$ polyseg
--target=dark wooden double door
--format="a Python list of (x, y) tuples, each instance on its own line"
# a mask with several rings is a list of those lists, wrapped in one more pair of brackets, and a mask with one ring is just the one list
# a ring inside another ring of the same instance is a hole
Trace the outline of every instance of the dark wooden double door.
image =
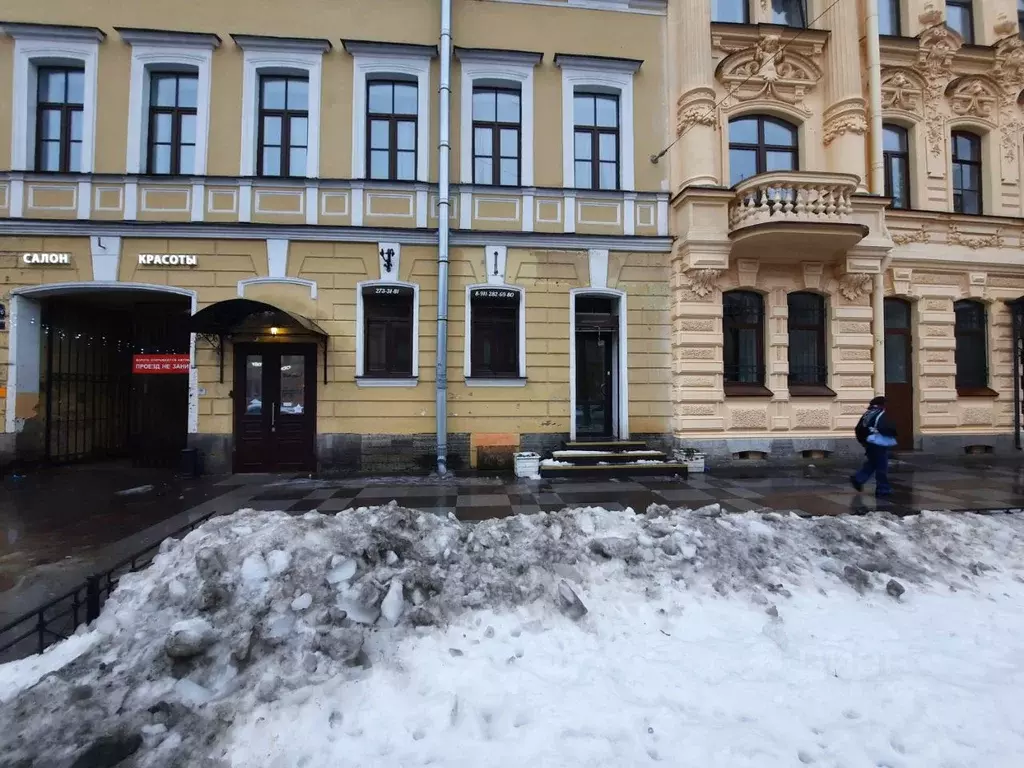
[(316, 470), (315, 451), (316, 397), (316, 346), (312, 344), (254, 344), (235, 345), (234, 411), (235, 415), (235, 453), (234, 468), (236, 472), (311, 471)]

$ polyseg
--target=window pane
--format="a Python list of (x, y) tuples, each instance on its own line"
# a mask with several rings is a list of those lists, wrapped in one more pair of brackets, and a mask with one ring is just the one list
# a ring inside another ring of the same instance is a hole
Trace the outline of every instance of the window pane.
[(964, 160), (980, 161), (980, 141), (974, 136), (963, 134), (957, 134), (954, 139), (957, 159)]
[(263, 162), (262, 175), (269, 176), (279, 176), (281, 173), (281, 152), (280, 148), (274, 147), (268, 147), (263, 149)]
[(300, 147), (298, 148), (292, 148), (289, 153), (289, 175), (294, 176), (306, 176), (307, 152), (305, 148)]
[(285, 105), (286, 89), (286, 84), (284, 80), (279, 79), (263, 78), (263, 94), (262, 107), (265, 109), (272, 109), (277, 110), (284, 109)]
[(953, 189), (958, 192), (963, 189), (964, 167), (961, 163), (954, 162), (952, 166), (953, 176)]
[(67, 102), (70, 104), (84, 105), (84, 70), (74, 70), (67, 73), (67, 79), (68, 91)]
[(885, 35), (896, 35), (900, 34), (899, 4), (899, 0), (880, 0), (879, 5), (879, 33)]
[(964, 38), (964, 42), (969, 44), (973, 42), (973, 37), (971, 11), (971, 7), (969, 3), (947, 3), (946, 10), (946, 24)]
[(517, 159), (502, 159), (500, 162), (500, 183), (503, 185), (514, 186), (519, 184), (518, 171), (519, 173), (519, 164)]
[(415, 152), (403, 151), (397, 152), (397, 174), (396, 178), (400, 180), (415, 180)]
[(575, 137), (574, 159), (579, 160), (588, 160), (592, 159), (592, 154), (593, 142), (592, 135), (588, 132), (576, 132)]
[(495, 120), (496, 114), (496, 94), (492, 91), (478, 90), (473, 93), (473, 119), (477, 121), (486, 121), (491, 122)]
[(389, 129), (390, 125), (388, 121), (380, 120), (372, 120), (370, 124), (370, 145), (371, 149), (389, 149)]
[(195, 150), (194, 145), (187, 144), (180, 147), (180, 154), (179, 171), (181, 174), (188, 175), (195, 173)]
[(908, 304), (899, 300), (884, 300), (884, 327), (887, 329), (910, 329), (910, 308)]
[(506, 92), (502, 91), (497, 93), (497, 119), (499, 122), (514, 123), (519, 123), (520, 119), (520, 99), (518, 93)]
[(69, 155), (68, 172), (73, 173), (81, 172), (81, 159), (82, 141), (74, 141), (69, 144)]
[(617, 189), (618, 185), (617, 176), (617, 164), (613, 162), (600, 162), (600, 175), (599, 179), (600, 185), (600, 189), (610, 190)]
[(764, 120), (764, 129), (765, 143), (769, 145), (792, 147), (796, 145), (796, 131), (789, 127), (781, 125), (776, 122)]
[(770, 151), (766, 153), (766, 164), (765, 171), (768, 172), (779, 170), (795, 170), (796, 166), (796, 158), (794, 153), (789, 151)]
[(179, 77), (178, 92), (178, 106), (184, 108), (189, 108), (193, 109), (197, 108), (198, 96), (197, 97), (198, 81), (198, 76), (193, 76), (185, 75)]
[(575, 161), (575, 186), (579, 188), (589, 189), (593, 187), (592, 172), (592, 167), (590, 162), (584, 161)]
[(389, 83), (370, 83), (368, 87), (369, 94), (368, 101), (368, 109), (371, 113), (384, 114), (391, 114), (393, 110), (392, 91), (392, 85)]
[(975, 165), (971, 165), (964, 168), (964, 187), (969, 190), (976, 191), (980, 191), (981, 187), (981, 170), (979, 166)]
[(599, 135), (599, 159), (603, 161), (613, 161), (617, 160), (617, 135), (604, 133)]
[(755, 150), (737, 149), (731, 149), (729, 154), (730, 170), (730, 185), (734, 185), (757, 174), (757, 154)]
[(171, 171), (171, 146), (168, 144), (160, 144), (153, 147), (153, 173), (160, 174), (169, 174)]
[(803, 0), (772, 0), (772, 15), (771, 19), (772, 23), (800, 27), (804, 26)]
[(576, 95), (574, 101), (574, 119), (576, 125), (587, 126), (593, 126), (595, 118), (594, 108), (594, 96), (584, 96)]
[(40, 113), (39, 118), (40, 123), (39, 128), (42, 139), (59, 139), (61, 131), (61, 112), (57, 109), (46, 109)]
[(417, 115), (417, 86), (408, 84), (396, 84), (394, 87), (394, 110), (396, 114), (409, 115)]
[(909, 207), (908, 170), (905, 158), (893, 157), (890, 161), (891, 187), (889, 194), (893, 200), (893, 206), (897, 208), (905, 208)]
[(151, 103), (157, 106), (172, 107), (176, 105), (176, 78), (169, 76), (154, 76), (152, 80), (151, 91)]
[(42, 143), (40, 154), (40, 161), (38, 170), (45, 171), (59, 171), (60, 155), (60, 144), (56, 141), (48, 141)]
[(387, 336), (387, 324), (377, 321), (375, 322), (367, 322), (366, 331), (366, 341), (367, 345), (366, 356), (366, 373), (387, 373), (387, 351), (388, 347)]
[(887, 384), (900, 384), (909, 383), (908, 356), (909, 337), (902, 334), (887, 334), (885, 340), (885, 380)]
[(375, 179), (387, 179), (389, 175), (389, 153), (385, 150), (373, 150), (370, 154), (370, 178)]
[(73, 141), (83, 141), (83, 112), (80, 110), (75, 110), (70, 112), (69, 116), (70, 128), (70, 139)]
[(750, 328), (743, 328), (736, 331), (736, 358), (738, 367), (736, 381), (743, 383), (760, 383), (760, 363), (757, 352), (758, 348), (758, 331)]
[(905, 152), (908, 148), (907, 143), (907, 133), (905, 129), (897, 126), (885, 126), (883, 130), (883, 146), (884, 150), (891, 151)]
[(518, 157), (519, 153), (519, 134), (518, 130), (510, 129), (500, 129), (500, 155), (503, 157)]
[(492, 155), (493, 151), (493, 147), (492, 143), (493, 133), (492, 129), (482, 128), (476, 128), (474, 131), (474, 153), (478, 155)]
[(282, 125), (282, 118), (277, 116), (265, 116), (263, 119), (263, 140), (264, 146), (279, 146), (281, 143), (282, 135), (281, 131)]
[(309, 98), (308, 87), (308, 81), (303, 79), (289, 80), (287, 86), (287, 109), (294, 110), (304, 111), (308, 109)]
[(258, 415), (262, 413), (263, 393), (263, 387), (262, 368), (263, 364), (262, 355), (247, 355), (246, 360), (246, 415)]
[(301, 355), (282, 355), (280, 369), (280, 415), (295, 415), (303, 413), (305, 401), (305, 357)]
[(742, 118), (731, 121), (729, 125), (729, 139), (730, 143), (758, 144), (758, 122), (756, 118)]
[(493, 184), (493, 160), (489, 157), (477, 157), (474, 161), (474, 182), (478, 184)]
[(47, 70), (40, 69), (38, 76), (38, 92), (40, 101), (51, 103), (64, 103), (65, 99), (65, 73), (61, 71)]
[(172, 136), (172, 116), (169, 114), (159, 113), (154, 115), (153, 128), (153, 140), (160, 143), (170, 143)]
[(416, 127), (414, 123), (407, 121), (397, 123), (397, 148), (401, 150), (415, 150), (416, 146)]
[(290, 144), (294, 147), (305, 147), (308, 143), (308, 119), (304, 117), (292, 117), (290, 120)]
[(181, 114), (180, 133), (180, 139), (183, 144), (194, 144), (196, 139), (196, 115)]
[(981, 214), (981, 203), (980, 196), (977, 192), (969, 191), (965, 191), (962, 195), (962, 203), (960, 212), (968, 214)]
[(747, 21), (747, 14), (746, 7), (748, 0), (712, 0), (712, 21), (719, 22), (744, 23)]
[(617, 99), (604, 97), (596, 99), (596, 122), (598, 126), (605, 127), (617, 127), (618, 123), (618, 103)]

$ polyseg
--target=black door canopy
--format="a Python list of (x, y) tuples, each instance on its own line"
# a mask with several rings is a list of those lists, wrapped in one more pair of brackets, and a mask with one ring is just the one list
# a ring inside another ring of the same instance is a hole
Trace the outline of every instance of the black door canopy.
[(204, 308), (191, 316), (189, 323), (189, 331), (200, 335), (224, 337), (232, 335), (240, 330), (256, 330), (257, 325), (264, 328), (277, 327), (310, 334), (324, 339), (328, 336), (327, 332), (311, 319), (264, 302), (241, 298), (218, 302)]

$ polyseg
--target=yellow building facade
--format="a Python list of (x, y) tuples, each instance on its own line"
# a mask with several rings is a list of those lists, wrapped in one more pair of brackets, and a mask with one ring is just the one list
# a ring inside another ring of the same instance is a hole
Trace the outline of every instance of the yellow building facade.
[(306, 0), (274, 7), (200, 3), (169, 15), (150, 2), (118, 9), (54, 0), (43, 17), (31, 2), (9, 2), (0, 30), (0, 270), (5, 329), (0, 331), (4, 460), (72, 461), (124, 456), (157, 463), (195, 447), (208, 471), (367, 471), (506, 466), (516, 450), (548, 452), (568, 440), (611, 438), (706, 452), (717, 460), (838, 455), (855, 450), (852, 428), (872, 395), (887, 393), (906, 449), (951, 453), (1010, 449), (1016, 438), (1014, 327), (1009, 302), (1024, 294), (1024, 198), (1021, 191), (1024, 61), (1014, 0), (936, 3), (913, 0), (436, 0), (391, 0), (369, 14), (363, 4)]

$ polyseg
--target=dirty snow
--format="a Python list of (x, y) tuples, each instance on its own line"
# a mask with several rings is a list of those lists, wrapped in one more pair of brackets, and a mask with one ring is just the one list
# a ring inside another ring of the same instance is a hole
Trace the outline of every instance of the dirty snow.
[(723, 515), (716, 505), (688, 512), (653, 506), (642, 516), (593, 508), (467, 524), (391, 505), (328, 516), (245, 511), (211, 520), (179, 542), (166, 542), (150, 569), (124, 578), (93, 628), (40, 656), (0, 667), (0, 765), (119, 765), (125, 768), (349, 766), (695, 765), (731, 768), (805, 765), (913, 768), (1017, 766), (1024, 751), (1024, 614), (1024, 518), (926, 513), (902, 520), (884, 515), (806, 520), (775, 514)]

